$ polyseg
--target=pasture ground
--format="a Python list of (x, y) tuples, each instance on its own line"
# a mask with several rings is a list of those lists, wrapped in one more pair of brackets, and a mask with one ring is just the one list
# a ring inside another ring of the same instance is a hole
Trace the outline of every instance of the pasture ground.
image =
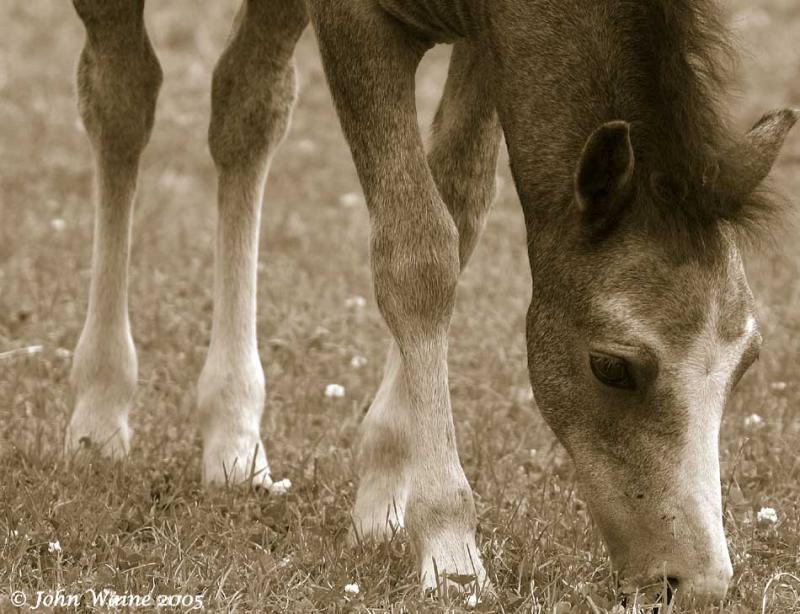
[[(302, 88), (291, 132), (275, 162), (268, 186), (261, 244), (258, 331), (269, 391), (263, 426), (275, 478), (289, 477), (295, 486), (285, 498), (200, 488), (200, 444), (193, 425), (195, 382), (203, 362), (210, 330), (215, 177), (205, 141), (211, 69), (223, 46), (236, 7), (234, 2), (149, 2), (149, 29), (166, 74), (154, 134), (143, 160), (132, 257), (131, 314), (140, 360), (140, 383), (132, 422), (136, 433), (131, 458), (123, 465), (68, 466), (59, 453), (72, 401), (67, 375), (86, 306), (92, 225), (90, 148), (79, 124), (73, 96), (73, 72), (84, 34), (69, 2), (3, 0), (0, 28), (0, 565), (0, 613), (11, 610), (11, 592), (113, 590), (120, 594), (202, 595), (208, 611), (456, 611), (461, 605), (421, 597), (408, 547), (400, 538), (388, 545), (348, 549), (343, 545), (354, 495), (353, 446), (360, 418), (379, 384), (388, 337), (372, 297), (367, 248), (368, 220), (357, 179), (328, 96), (313, 37), (306, 33), (298, 49)], [(575, 487), (571, 465), (529, 400), (523, 333), (530, 283), (521, 213), (503, 160), (503, 184), (483, 240), (461, 283), (450, 352), (452, 393), (462, 461), (475, 492), (480, 521), (479, 542), (499, 599), (478, 605), (480, 611), (586, 612), (610, 610), (618, 596), (605, 551)], [(800, 229), (783, 231), (773, 249), (749, 258), (749, 269), (766, 341), (761, 361), (746, 377), (727, 412), (721, 443), (726, 527), (736, 573), (724, 612), (757, 612), (800, 612)], [(800, 103), (800, 7), (795, 0), (732, 0), (735, 23), (747, 48), (741, 94), (732, 103), (743, 130), (769, 108)], [(431, 119), (446, 69), (447, 49), (437, 48), (420, 69), (419, 96), (423, 124)], [(792, 134), (773, 177), (790, 198), (800, 192), (800, 133)], [(777, 510), (778, 523), (767, 527), (756, 523), (756, 512), (766, 505)], [(345, 398), (329, 399), (322, 393), (329, 382), (345, 386)], [(751, 413), (763, 417), (762, 427), (745, 426)], [(354, 355), (368, 359), (361, 369), (350, 366)], [(364, 308), (352, 307), (353, 296), (367, 297)], [(38, 345), (41, 352), (1, 354)], [(357, 595), (343, 591), (352, 582), (361, 588)]]

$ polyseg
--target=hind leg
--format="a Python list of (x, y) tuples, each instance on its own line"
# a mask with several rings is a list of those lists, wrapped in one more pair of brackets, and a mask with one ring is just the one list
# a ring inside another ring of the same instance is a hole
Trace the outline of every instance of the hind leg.
[(96, 207), (90, 292), (86, 321), (75, 352), (71, 380), (76, 393), (76, 405), (67, 430), (65, 445), (68, 454), (89, 445), (112, 457), (123, 457), (129, 450), (130, 434), (128, 418), (137, 379), (137, 359), (130, 330), (127, 300), (127, 280), (132, 212), (140, 155), (149, 139), (161, 77), (161, 70), (146, 33), (143, 18), (143, 0), (74, 0), (75, 7), (86, 28), (87, 36), (78, 67), (79, 111), (95, 154), (96, 182)]
[(256, 281), (260, 212), (270, 160), (287, 130), (296, 93), (295, 73), (292, 57), (296, 42), (308, 22), (303, 4), (295, 0), (244, 0), (234, 26), (234, 33), (214, 72), (212, 91), (212, 114), (209, 132), (210, 149), (218, 172), (218, 219), (215, 262), (214, 312), (209, 352), (198, 383), (198, 406), (203, 444), (203, 474), (205, 482), (211, 484), (237, 483), (250, 480), (256, 485), (271, 487), (272, 481), (259, 429), (265, 397), (263, 371), (259, 356), (256, 335)]
[[(486, 78), (480, 76), (485, 69), (483, 55), (467, 42), (459, 42), (454, 47), (447, 82), (433, 125), (433, 136), (428, 162), (439, 192), (452, 215), (458, 229), (460, 266), (463, 270), (478, 241), (494, 196), (496, 170), (501, 131)], [(397, 343), (392, 341), (381, 386), (363, 422), (359, 456), (361, 471), (359, 487), (353, 513), (354, 525), (362, 537), (374, 537), (382, 539), (404, 525), (405, 506), (408, 496), (408, 461), (394, 451), (392, 422), (397, 406), (402, 403), (402, 359)]]
[(469, 575), (480, 585), (487, 579), (475, 543), (476, 516), (471, 491), (458, 459), (447, 379), (447, 335), (460, 265), (458, 230), (431, 174), (417, 128), (414, 95), (414, 73), (425, 47), (387, 15), (362, 5), (309, 0), (311, 11), (333, 97), (367, 197), (372, 222), (371, 245), (373, 277), (377, 302), (396, 342), (384, 385), (365, 425), (360, 464), (364, 476), (357, 530), (363, 531), (392, 517), (394, 505), (402, 509), (402, 520), (418, 554), (424, 587), (435, 588), (440, 580)]

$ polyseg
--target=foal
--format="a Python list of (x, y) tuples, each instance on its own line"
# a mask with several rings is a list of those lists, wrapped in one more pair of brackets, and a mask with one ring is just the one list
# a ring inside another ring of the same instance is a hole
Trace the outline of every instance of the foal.
[[(209, 143), (219, 177), (214, 313), (210, 349), (197, 387), (205, 483), (250, 480), (268, 488), (272, 485), (260, 431), (265, 382), (256, 342), (256, 267), (260, 209), (270, 161), (287, 128), (296, 91), (292, 49), (310, 19), (316, 32), (331, 92), (365, 192), (372, 223), (371, 250), (376, 300), (394, 338), (382, 383), (363, 424), (359, 453), (361, 477), (352, 519), (360, 537), (379, 537), (403, 525), (414, 543), (424, 587), (469, 575), (480, 585), (487, 579), (475, 541), (476, 512), (456, 447), (447, 378), (447, 335), (459, 275), (474, 249), (491, 202), (502, 126), (527, 226), (534, 290), (527, 327), (531, 381), (543, 414), (576, 463), (580, 484), (621, 574), (642, 583), (667, 576), (675, 588), (710, 600), (723, 597), (732, 572), (722, 525), (717, 442), (722, 411), (734, 385), (757, 355), (760, 340), (737, 246), (741, 229), (765, 207), (758, 191), (798, 113), (786, 110), (767, 115), (744, 139), (731, 136), (714, 102), (721, 89), (715, 46), (723, 40), (714, 3), (704, 0), (561, 2), (527, 0), (244, 0), (226, 49), (214, 72)], [(161, 72), (143, 24), (143, 0), (73, 0), (88, 33), (78, 70), (79, 109), (96, 155), (98, 200), (88, 317), (75, 354), (73, 379), (78, 398), (65, 441), (68, 451), (93, 442), (111, 457), (122, 457), (129, 450), (128, 414), (138, 372), (127, 312), (127, 272), (132, 204), (140, 155), (149, 137)], [(427, 155), (418, 132), (413, 79), (421, 57), (434, 42), (455, 42), (450, 70)]]

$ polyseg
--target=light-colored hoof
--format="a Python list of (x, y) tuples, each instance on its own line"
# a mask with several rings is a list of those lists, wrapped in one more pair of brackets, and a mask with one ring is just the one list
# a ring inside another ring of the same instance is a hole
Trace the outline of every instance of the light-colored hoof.
[[(225, 438), (218, 437), (207, 439), (204, 443), (203, 456), (203, 483), (209, 486), (237, 486), (250, 484), (254, 487), (272, 490), (273, 484), (263, 444), (258, 436), (236, 436), (230, 435)], [(281, 481), (281, 490), (286, 485)]]
[(129, 452), (132, 433), (127, 420), (127, 411), (121, 412), (97, 411), (89, 410), (86, 405), (79, 402), (71, 418), (65, 437), (65, 454), (71, 458), (77, 458), (84, 452), (97, 453), (103, 457), (115, 460), (125, 459)]
[(423, 591), (433, 591), (439, 594), (447, 594), (453, 591), (469, 596), (475, 595), (476, 602), (492, 590), (473, 535), (467, 534), (444, 533), (425, 541), (421, 557), (421, 582)]
[(404, 528), (404, 520), (407, 495), (407, 487), (392, 487), (397, 483), (391, 484), (384, 482), (378, 486), (366, 479), (359, 488), (352, 514), (352, 523), (348, 540), (351, 546), (366, 541), (377, 541), (381, 542), (390, 540), (400, 531)]

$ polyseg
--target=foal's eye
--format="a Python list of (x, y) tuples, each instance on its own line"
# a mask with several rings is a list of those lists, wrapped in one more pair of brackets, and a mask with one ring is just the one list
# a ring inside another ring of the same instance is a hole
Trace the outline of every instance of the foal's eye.
[(594, 353), (590, 353), (590, 366), (593, 374), (599, 381), (608, 386), (615, 388), (631, 390), (635, 388), (635, 383), (630, 371), (628, 362), (624, 359), (606, 354)]

